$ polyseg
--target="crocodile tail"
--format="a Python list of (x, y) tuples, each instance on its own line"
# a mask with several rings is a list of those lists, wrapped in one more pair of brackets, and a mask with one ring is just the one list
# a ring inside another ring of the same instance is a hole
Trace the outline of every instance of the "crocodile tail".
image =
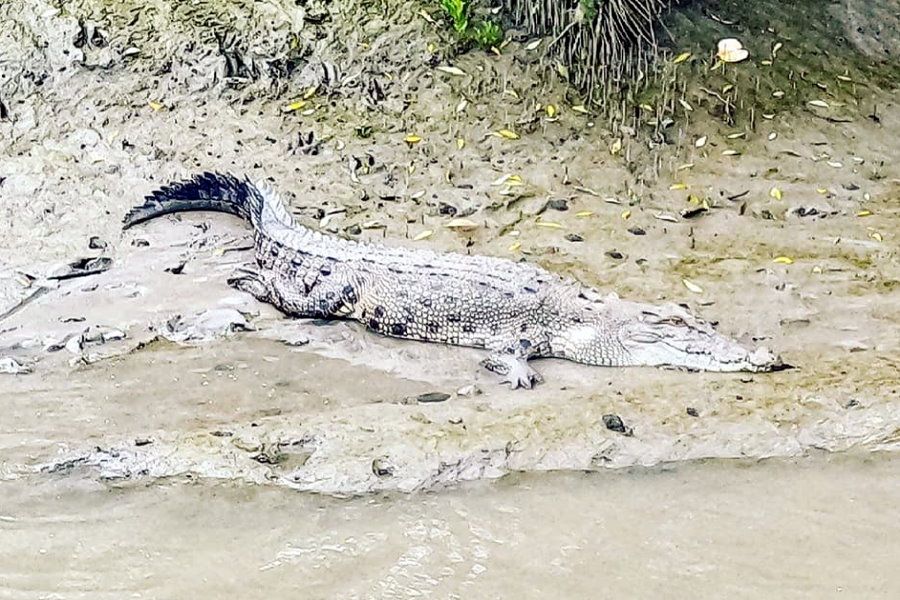
[(266, 195), (247, 179), (240, 179), (232, 175), (206, 172), (189, 179), (162, 187), (145, 197), (145, 203), (130, 210), (123, 220), (123, 229), (127, 229), (135, 225), (166, 214), (188, 211), (212, 211), (229, 213), (240, 217), (257, 227), (260, 221)]

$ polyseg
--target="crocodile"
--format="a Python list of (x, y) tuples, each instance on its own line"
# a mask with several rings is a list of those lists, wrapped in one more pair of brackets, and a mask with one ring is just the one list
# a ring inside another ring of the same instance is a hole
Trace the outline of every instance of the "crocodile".
[(653, 305), (627, 301), (525, 262), (486, 256), (445, 253), (376, 244), (336, 237), (297, 224), (271, 186), (228, 174), (206, 172), (159, 188), (124, 216), (123, 229), (166, 214), (184, 211), (217, 211), (245, 218), (253, 228), (255, 261), (238, 269), (227, 283), (295, 318), (354, 319), (376, 333), (398, 338), (485, 349), (490, 353), (481, 363), (513, 388), (530, 388), (544, 378), (526, 362), (533, 358), (559, 358), (596, 366), (655, 366), (688, 370), (766, 372), (787, 368), (778, 355), (764, 347), (749, 349), (716, 331), (712, 325), (678, 304)]

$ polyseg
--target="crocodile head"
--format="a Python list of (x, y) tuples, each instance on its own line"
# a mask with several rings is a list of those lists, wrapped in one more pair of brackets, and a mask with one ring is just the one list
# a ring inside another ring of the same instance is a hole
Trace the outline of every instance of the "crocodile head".
[(700, 319), (681, 307), (673, 304), (667, 304), (662, 306), (635, 305), (630, 308), (631, 318), (620, 321), (617, 336), (625, 352), (626, 364), (637, 365), (662, 366), (695, 370), (728, 372), (741, 371), (759, 372), (779, 370), (785, 368), (780, 358), (765, 347), (749, 350), (732, 339), (718, 333), (711, 324)]
[(741, 371), (757, 372), (772, 371), (788, 368), (776, 354), (763, 347), (753, 350), (747, 349), (732, 339), (718, 333), (711, 324), (698, 318), (683, 308), (674, 304), (659, 306), (623, 301), (612, 295), (598, 299), (582, 293), (583, 309), (582, 318), (556, 332), (551, 343), (556, 355), (587, 364), (618, 366), (655, 366), (708, 371), (730, 372)]

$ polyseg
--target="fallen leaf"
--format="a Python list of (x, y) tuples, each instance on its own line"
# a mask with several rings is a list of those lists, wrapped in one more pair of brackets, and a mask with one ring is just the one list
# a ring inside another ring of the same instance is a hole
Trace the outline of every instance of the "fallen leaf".
[(557, 113), (558, 112), (556, 106), (552, 104), (548, 104), (545, 109), (548, 117), (553, 118)]
[(610, 152), (612, 155), (616, 155), (621, 152), (622, 148), (622, 139), (618, 138), (610, 145)]
[(774, 141), (777, 137), (779, 135), (775, 132), (771, 132), (768, 136), (768, 140), (770, 141)]
[(670, 184), (669, 190), (675, 191), (688, 189), (688, 185), (684, 183), (676, 183), (671, 185)]
[(701, 148), (706, 145), (708, 139), (707, 136), (700, 136), (694, 143), (695, 147), (697, 148)]
[(813, 100), (808, 102), (809, 105), (821, 108), (829, 108), (829, 104), (825, 101), (821, 100)]
[(541, 39), (535, 39), (537, 40), (532, 40), (532, 41), (525, 45), (525, 50), (530, 51), (532, 51), (538, 48), (541, 43)]
[(154, 101), (150, 101), (149, 100), (148, 105), (152, 110), (157, 111), (164, 109), (164, 105), (158, 102)]
[(683, 52), (677, 56), (672, 60), (673, 64), (679, 64), (686, 61), (692, 56), (692, 52)]
[(562, 224), (554, 222), (548, 221), (544, 221), (536, 221), (536, 225), (541, 227), (557, 229), (561, 229), (565, 227)]
[(774, 46), (772, 50), (772, 57), (776, 59), (778, 51), (783, 47), (783, 43), (779, 42), (774, 45)]
[(446, 224), (447, 228), (463, 230), (469, 230), (477, 228), (478, 224), (468, 219), (464, 218), (457, 218), (450, 221)]
[(728, 150), (724, 150), (721, 155), (728, 156), (736, 156), (740, 154), (741, 153), (735, 150), (729, 149)]
[(512, 252), (519, 250), (521, 247), (521, 243), (520, 241), (516, 241), (508, 247), (508, 250)]
[(420, 241), (428, 238), (432, 236), (434, 232), (432, 231), (434, 230), (425, 230), (417, 234), (413, 239), (413, 241)]
[(873, 215), (872, 211), (868, 210), (862, 210), (857, 213), (858, 218), (859, 217), (867, 217)]
[(580, 211), (575, 214), (575, 216), (579, 218), (583, 218), (588, 217), (594, 214), (593, 211)]
[(494, 133), (500, 137), (510, 140), (516, 140), (520, 138), (518, 134), (511, 130), (507, 129), (501, 129)]
[(621, 217), (624, 221), (625, 220), (629, 219), (631, 215), (631, 211), (630, 210), (626, 210), (621, 213)]
[(769, 195), (773, 198), (779, 200), (783, 199), (783, 194), (781, 190), (777, 187), (772, 187), (770, 190)]
[(692, 106), (686, 101), (683, 99), (678, 98), (680, 99), (678, 100), (681, 105), (686, 111), (690, 112), (694, 110)]
[(778, 256), (780, 257), (776, 257), (773, 261), (774, 263), (788, 265), (793, 264), (794, 260), (789, 257), (785, 256)]
[(589, 111), (586, 109), (584, 105), (576, 105), (571, 107), (572, 110), (583, 114), (589, 114)]
[(456, 67), (452, 66), (446, 66), (442, 65), (436, 67), (436, 69), (445, 73), (458, 76), (463, 76), (467, 74), (464, 71)]
[(458, 150), (462, 150), (465, 146), (465, 140), (462, 138), (457, 138), (456, 143)]
[(404, 139), (405, 142), (411, 145), (418, 143), (422, 141), (422, 139), (420, 136), (413, 134), (408, 134)]
[(308, 103), (304, 100), (298, 100), (283, 107), (283, 112), (291, 112), (299, 110), (304, 108)]
[(690, 292), (695, 293), (703, 293), (703, 288), (698, 285), (690, 280), (686, 278), (682, 280), (683, 284)]
[(728, 38), (718, 41), (717, 56), (723, 63), (733, 63), (740, 62), (748, 58), (749, 52), (743, 46), (739, 40), (732, 38)]

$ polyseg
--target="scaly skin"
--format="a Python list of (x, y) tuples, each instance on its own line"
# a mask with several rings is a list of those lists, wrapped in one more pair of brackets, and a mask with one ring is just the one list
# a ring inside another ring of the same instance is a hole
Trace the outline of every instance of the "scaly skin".
[(599, 366), (660, 366), (709, 371), (773, 371), (784, 367), (780, 359), (765, 348), (749, 351), (677, 305), (653, 306), (620, 300), (530, 264), (489, 257), (387, 247), (327, 236), (296, 224), (273, 191), (228, 175), (205, 173), (192, 179), (163, 187), (125, 217), (125, 228), (167, 213), (200, 210), (228, 212), (246, 218), (254, 228), (256, 264), (243, 270), (228, 283), (296, 318), (352, 318), (380, 334), (401, 338), (488, 349), (492, 354), (482, 364), (500, 375), (513, 387), (530, 387), (542, 377), (527, 364), (529, 358), (554, 357)]

